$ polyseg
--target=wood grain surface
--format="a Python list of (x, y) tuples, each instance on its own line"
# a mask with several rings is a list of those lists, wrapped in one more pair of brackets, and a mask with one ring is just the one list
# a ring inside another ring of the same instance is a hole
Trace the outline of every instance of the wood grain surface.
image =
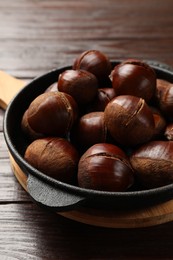
[[(29, 80), (54, 68), (64, 66), (72, 63), (76, 55), (87, 49), (98, 49), (104, 52), (112, 59), (122, 59), (130, 57), (162, 61), (173, 67), (173, 0), (147, 0), (143, 1), (133, 0), (89, 0), (85, 1), (73, 0), (49, 0), (34, 0), (30, 1), (24, 0), (7, 0), (0, 2), (0, 69), (16, 77)], [(50, 260), (63, 259), (173, 259), (173, 222), (152, 227), (135, 229), (109, 229), (90, 226), (75, 222), (41, 208), (34, 204), (15, 178), (10, 167), (9, 156), (3, 136), (3, 120), (4, 112), (1, 108), (0, 113), (0, 260), (13, 259), (27, 260), (34, 259), (45, 259)]]

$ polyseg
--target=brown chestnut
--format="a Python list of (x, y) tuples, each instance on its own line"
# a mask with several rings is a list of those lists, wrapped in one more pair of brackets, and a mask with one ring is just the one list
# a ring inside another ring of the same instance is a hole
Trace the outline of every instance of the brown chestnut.
[(162, 137), (164, 133), (166, 126), (166, 121), (162, 114), (161, 113), (158, 109), (154, 107), (150, 107), (151, 111), (152, 109), (154, 121), (155, 127), (154, 133), (152, 139), (157, 139)]
[(78, 121), (74, 128), (72, 129), (71, 134), (71, 139), (74, 144), (81, 150), (84, 151), (90, 147), (91, 146), (97, 143), (101, 143), (106, 142), (107, 138), (107, 129), (105, 125), (104, 118), (104, 112), (92, 112), (82, 116)]
[(111, 100), (106, 107), (104, 113), (105, 119), (105, 123), (110, 133), (115, 140), (119, 143), (123, 145), (130, 146), (134, 146), (149, 141), (152, 137), (154, 133), (154, 120), (152, 112), (146, 103), (144, 99), (138, 97), (127, 95), (121, 95), (123, 96), (118, 96)]
[(111, 71), (111, 63), (107, 56), (102, 52), (97, 50), (88, 50), (86, 51), (85, 51), (78, 56), (74, 62), (73, 67), (73, 69), (81, 69), (86, 70), (90, 72), (96, 76), (99, 82), (103, 81), (108, 78), (109, 75)]
[(23, 115), (21, 123), (21, 126), (22, 130), (26, 135), (28, 137), (32, 140), (33, 140), (44, 137), (44, 135), (40, 133), (35, 132), (31, 127), (28, 122), (27, 114), (28, 110), (27, 109)]
[(97, 78), (91, 73), (87, 71), (83, 70), (66, 70), (61, 74), (59, 75), (58, 82), (58, 90), (62, 92), (64, 92), (72, 96), (78, 104), (86, 104), (92, 101), (96, 95), (97, 94), (98, 84)]
[(58, 91), (58, 87), (57, 82), (56, 82), (52, 84), (44, 91), (47, 92), (57, 92)]
[(139, 60), (136, 60), (130, 59), (123, 62), (118, 65), (116, 65), (111, 73), (112, 83), (113, 88), (114, 88), (117, 95), (131, 95), (143, 98), (147, 102), (151, 99), (155, 92), (156, 86), (156, 75), (154, 70), (147, 64)]
[(69, 95), (65, 93), (59, 92), (47, 92), (40, 95), (32, 101), (28, 109), (27, 116), (28, 122), (31, 128), (36, 132), (41, 133), (45, 135), (58, 136), (64, 136), (68, 133), (77, 117), (78, 112), (78, 108), (76, 103), (74, 99)]
[(152, 141), (142, 146), (138, 149), (131, 155), (130, 160), (132, 166), (135, 171), (137, 176), (144, 187), (149, 188), (153, 188), (162, 186), (173, 183), (173, 141)]
[(132, 185), (134, 181), (134, 177), (133, 170), (124, 152), (118, 147), (112, 144), (100, 143), (95, 145), (91, 147), (84, 153), (79, 162), (78, 169), (78, 182), (80, 187), (90, 189), (106, 191), (124, 191), (128, 189)]
[(28, 163), (45, 174), (58, 180), (68, 183), (73, 183), (77, 174), (77, 167), (79, 158), (78, 153), (71, 143), (66, 140), (67, 139), (52, 137), (52, 138), (48, 137), (46, 138), (38, 139), (32, 142), (26, 149), (24, 157)]
[(159, 79), (157, 79), (156, 94), (156, 98), (160, 109), (164, 114), (167, 117), (171, 117), (169, 118), (173, 119), (173, 83), (171, 83), (165, 80)]
[(88, 111), (86, 112), (103, 111), (105, 110), (105, 108), (111, 99), (112, 100), (115, 96), (115, 92), (113, 88), (100, 88), (99, 87), (98, 92), (94, 100), (89, 104), (88, 105), (86, 110)]

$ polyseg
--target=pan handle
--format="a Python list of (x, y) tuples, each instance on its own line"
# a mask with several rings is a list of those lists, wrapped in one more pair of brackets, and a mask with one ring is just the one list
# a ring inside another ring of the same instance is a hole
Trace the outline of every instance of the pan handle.
[(27, 190), (30, 195), (33, 199), (34, 201), (43, 206), (49, 207), (51, 209), (55, 211), (65, 211), (75, 209), (79, 206), (84, 203), (85, 199), (84, 197), (74, 194), (70, 193), (66, 191), (53, 186), (53, 185), (49, 184), (49, 183), (39, 179), (39, 178), (29, 174), (27, 180)]

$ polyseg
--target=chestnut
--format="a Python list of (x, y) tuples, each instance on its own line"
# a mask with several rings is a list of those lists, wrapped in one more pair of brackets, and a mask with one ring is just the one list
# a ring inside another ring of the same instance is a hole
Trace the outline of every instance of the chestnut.
[(173, 141), (173, 123), (169, 123), (166, 127), (164, 134), (164, 136), (165, 136), (167, 140), (172, 141)]
[(33, 140), (44, 137), (44, 135), (40, 133), (35, 132), (30, 126), (28, 122), (28, 120), (27, 115), (28, 111), (27, 109), (23, 115), (21, 123), (21, 127), (24, 134), (25, 133), (26, 136), (29, 137), (30, 140)]
[(151, 111), (152, 109), (154, 121), (155, 127), (154, 133), (152, 139), (157, 139), (162, 137), (164, 133), (166, 126), (166, 121), (162, 114), (161, 113), (158, 109), (154, 107), (150, 107)]
[(86, 114), (81, 117), (72, 129), (70, 138), (71, 138), (72, 143), (74, 143), (81, 151), (85, 151), (91, 146), (97, 143), (101, 143), (106, 142), (107, 138), (107, 129), (105, 125), (104, 118), (104, 112), (92, 112), (87, 114)]
[(150, 101), (155, 92), (156, 86), (156, 76), (155, 72), (149, 65), (144, 62), (137, 60), (130, 59), (123, 62), (118, 65), (116, 65), (111, 73), (112, 83), (113, 88), (114, 88), (117, 95), (131, 95), (143, 98), (146, 102)]
[(86, 112), (103, 111), (105, 110), (105, 108), (111, 99), (112, 100), (115, 96), (115, 92), (113, 88), (100, 88), (99, 87), (98, 92), (94, 100), (89, 104), (88, 105), (86, 109), (88, 111)]
[(152, 137), (154, 133), (154, 120), (152, 112), (146, 103), (144, 99), (138, 97), (127, 95), (122, 95), (116, 97), (109, 102), (104, 111), (105, 123), (110, 133), (115, 140), (119, 143), (126, 146), (134, 146), (149, 141)]
[(158, 105), (160, 109), (164, 114), (167, 117), (171, 117), (169, 118), (173, 119), (173, 83), (171, 83), (165, 80), (159, 79), (157, 79), (156, 94), (156, 99), (158, 103)]
[(153, 141), (141, 146), (138, 150), (134, 151), (130, 158), (130, 161), (132, 166), (135, 171), (136, 175), (143, 186), (147, 188), (154, 188), (159, 187), (173, 183), (173, 141)]
[(47, 92), (54, 92), (58, 91), (58, 87), (57, 82), (56, 82), (52, 84), (44, 91)]
[(78, 183), (80, 187), (90, 189), (106, 191), (124, 191), (131, 187), (134, 181), (134, 175), (133, 170), (124, 152), (118, 147), (114, 145), (110, 144), (103, 143), (99, 143), (94, 145), (87, 150), (82, 156), (79, 161), (78, 168)]
[(91, 73), (87, 71), (83, 70), (66, 70), (61, 74), (59, 75), (58, 82), (58, 90), (62, 92), (64, 92), (72, 96), (78, 104), (86, 104), (92, 101), (96, 95), (97, 94), (98, 84), (97, 78)]
[(30, 105), (28, 109), (27, 115), (27, 119), (30, 126), (34, 131), (40, 133), (44, 135), (59, 136), (64, 136), (68, 133), (77, 117), (78, 113), (78, 108), (76, 103), (74, 99), (69, 95), (65, 93), (57, 92), (47, 92), (40, 95), (33, 100)]
[(80, 54), (75, 60), (73, 65), (73, 69), (81, 69), (86, 70), (90, 72), (96, 76), (99, 82), (99, 83), (106, 80), (107, 81), (109, 77), (111, 70), (111, 63), (107, 56), (102, 52), (97, 50), (87, 50)]
[(65, 139), (61, 138), (53, 137), (48, 137), (46, 138), (38, 139), (32, 142), (27, 148), (24, 155), (25, 160), (29, 163), (34, 167), (42, 172), (47, 175), (60, 181), (68, 183), (73, 183), (76, 177), (77, 173), (77, 167), (79, 159), (78, 153), (71, 143)]

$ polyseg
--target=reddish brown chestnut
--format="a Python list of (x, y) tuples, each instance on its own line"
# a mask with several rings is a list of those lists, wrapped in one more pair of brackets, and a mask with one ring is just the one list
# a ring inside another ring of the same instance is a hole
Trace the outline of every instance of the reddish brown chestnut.
[(80, 150), (84, 151), (90, 147), (91, 146), (97, 143), (101, 143), (106, 142), (107, 138), (107, 129), (105, 125), (104, 118), (104, 113), (102, 112), (93, 112), (86, 114), (81, 117), (75, 126), (72, 130), (71, 135), (71, 139), (73, 143), (78, 146)]
[(173, 141), (152, 141), (142, 146), (131, 155), (130, 161), (135, 172), (143, 186), (147, 188), (153, 188), (162, 186), (173, 183)]
[(111, 63), (108, 58), (104, 53), (97, 50), (87, 50), (79, 55), (76, 59), (73, 65), (73, 69), (81, 69), (86, 70), (90, 72), (96, 76), (99, 81), (100, 82), (108, 78), (109, 75), (111, 71)]
[(77, 172), (77, 166), (79, 158), (78, 153), (74, 147), (66, 140), (62, 138), (51, 138), (47, 138), (37, 139), (28, 146), (25, 153), (24, 157), (31, 165), (45, 174), (58, 180), (68, 183), (72, 183), (76, 176)]
[(91, 147), (84, 153), (79, 162), (78, 169), (78, 182), (80, 187), (90, 189), (106, 191), (125, 191), (133, 184), (134, 180), (133, 170), (124, 152), (118, 147), (114, 145), (110, 144), (100, 143), (95, 145)]
[(143, 98), (147, 102), (151, 99), (154, 94), (156, 87), (156, 75), (153, 69), (147, 64), (139, 60), (136, 60), (130, 59), (125, 61), (114, 67), (114, 68), (111, 74), (113, 88), (114, 88), (117, 95), (131, 95)]
[(83, 70), (66, 70), (61, 74), (59, 75), (58, 84), (58, 90), (66, 93), (70, 95), (75, 99), (78, 104), (86, 104), (92, 101), (96, 95), (97, 94), (98, 84), (97, 78), (91, 73), (87, 71)]
[(41, 138), (45, 135), (36, 132), (31, 128), (28, 122), (27, 114), (28, 110), (26, 110), (22, 118), (21, 125), (22, 130), (26, 135), (27, 136), (32, 140), (39, 139), (37, 138)]
[(105, 110), (105, 108), (111, 99), (112, 100), (115, 96), (115, 92), (113, 88), (102, 88), (98, 89), (98, 92), (94, 100), (89, 104), (88, 105), (86, 110), (88, 111), (86, 112), (103, 111)]
[(138, 97), (126, 95), (121, 95), (123, 96), (118, 96), (109, 102), (104, 112), (105, 118), (105, 123), (110, 133), (115, 140), (119, 143), (128, 146), (128, 145), (133, 146), (149, 141), (152, 137), (154, 133), (154, 120), (153, 115), (150, 109), (147, 105), (144, 99)]
[(54, 92), (58, 91), (58, 87), (57, 83), (58, 82), (54, 83), (48, 87), (45, 91), (46, 92)]
[(166, 127), (166, 122), (165, 118), (164, 118), (159, 110), (154, 107), (150, 107), (150, 108), (153, 113), (153, 115), (155, 127), (154, 133), (152, 139), (157, 139), (162, 137)]
[(77, 105), (73, 98), (69, 95), (64, 93), (58, 92), (47, 92), (40, 95), (35, 99), (31, 103), (28, 109), (27, 116), (30, 127), (36, 132), (46, 135), (62, 136), (66, 135), (71, 128), (73, 124), (77, 117)]
[(168, 117), (169, 117), (173, 118), (173, 84), (165, 80), (159, 79), (157, 79), (156, 94), (156, 99), (157, 99), (160, 110)]

